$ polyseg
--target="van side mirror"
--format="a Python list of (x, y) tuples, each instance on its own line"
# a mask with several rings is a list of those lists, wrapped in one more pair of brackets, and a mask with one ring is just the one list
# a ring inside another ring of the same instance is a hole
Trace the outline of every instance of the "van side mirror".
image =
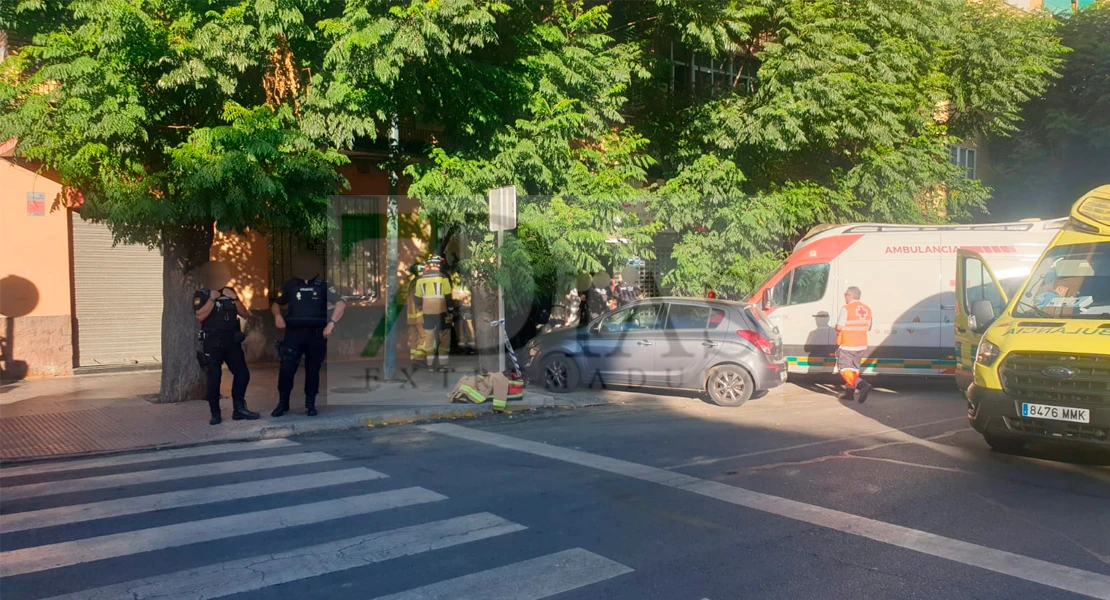
[(973, 331), (979, 332), (986, 329), (995, 319), (994, 308), (990, 301), (986, 300), (978, 300), (972, 302), (970, 309), (970, 316), (975, 320), (970, 324)]
[(764, 290), (762, 297), (761, 305), (762, 311), (767, 311), (771, 309), (772, 299), (772, 288), (768, 288)]

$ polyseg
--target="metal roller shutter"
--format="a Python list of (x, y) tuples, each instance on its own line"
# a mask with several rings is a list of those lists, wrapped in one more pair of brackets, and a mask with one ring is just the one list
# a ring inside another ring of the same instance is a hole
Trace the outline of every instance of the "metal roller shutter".
[(84, 221), (78, 213), (73, 213), (73, 226), (75, 307), (78, 336), (78, 367), (109, 366), (160, 362), (162, 299), (162, 258), (159, 251), (140, 245), (112, 244), (113, 238), (107, 226)]

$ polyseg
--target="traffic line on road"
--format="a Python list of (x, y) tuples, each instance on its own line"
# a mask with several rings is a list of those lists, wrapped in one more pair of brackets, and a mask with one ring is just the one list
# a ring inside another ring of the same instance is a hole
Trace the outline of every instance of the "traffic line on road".
[(172, 509), (257, 497), (379, 479), (388, 477), (382, 473), (361, 467), (355, 468), (241, 483), (133, 497), (9, 514), (0, 515), (0, 533), (6, 533)]
[(791, 446), (767, 449), (729, 456), (700, 459), (666, 467), (671, 470), (709, 465), (727, 461), (776, 453), (801, 449), (863, 438), (875, 437), (921, 427), (936, 425), (956, 421), (966, 421), (966, 417), (962, 416), (915, 424), (899, 428), (886, 428), (868, 432), (810, 442)]
[(10, 477), (119, 466), (188, 458), (218, 455), (224, 456), (234, 453), (275, 449), (298, 446), (298, 443), (287, 439), (275, 439), (241, 443), (213, 444), (187, 448), (94, 458), (61, 462), (52, 462), (22, 466), (7, 467), (0, 469), (0, 477)]
[(531, 454), (633, 478), (701, 495), (736, 505), (850, 534), (1067, 591), (1104, 600), (1110, 600), (1110, 576), (1083, 570), (843, 512), (649, 466), (581, 451), (468, 428), (447, 423), (418, 426), (424, 430), (497, 447)]
[(525, 526), (514, 523), (488, 513), (478, 513), (300, 548), (273, 555), (264, 555), (223, 563), (58, 596), (49, 600), (207, 600), (264, 589), (276, 585), (343, 571), (393, 559), (451, 547), (525, 530)]
[(446, 497), (423, 488), (413, 487), (402, 489), (196, 521), (27, 548), (0, 553), (0, 575), (5, 577), (198, 543), (305, 525), (412, 505), (445, 500)]
[(484, 600), (538, 600), (579, 588), (632, 572), (631, 568), (580, 548), (557, 553), (443, 581), (398, 593), (380, 597), (375, 600), (471, 600), (477, 598)]
[(123, 486), (156, 483), (191, 478), (253, 471), (265, 469), (318, 463), (337, 460), (333, 455), (317, 452), (311, 452), (270, 457), (194, 465), (179, 467), (122, 473), (84, 478), (44, 482), (3, 488), (3, 496), (5, 501), (41, 496), (88, 491)]

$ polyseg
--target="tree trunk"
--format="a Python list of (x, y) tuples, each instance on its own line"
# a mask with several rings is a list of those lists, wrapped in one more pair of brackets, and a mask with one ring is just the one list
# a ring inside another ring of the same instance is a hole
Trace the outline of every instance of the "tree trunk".
[(197, 268), (208, 262), (213, 235), (212, 222), (193, 228), (182, 229), (172, 234), (166, 234), (163, 239), (163, 304), (161, 345), (162, 353), (162, 369), (159, 402), (176, 402), (204, 398), (204, 377), (196, 358), (196, 332), (197, 328), (192, 305), (192, 295), (199, 285)]
[(498, 316), (498, 303), (496, 286), (491, 288), (487, 282), (478, 282), (472, 289), (472, 305), (474, 313), (474, 319), (476, 343), (479, 353), (479, 370), (483, 372), (497, 372), (499, 366), (498, 361), (498, 352), (503, 342), (499, 338), (499, 328), (490, 326), (489, 323), (496, 320)]

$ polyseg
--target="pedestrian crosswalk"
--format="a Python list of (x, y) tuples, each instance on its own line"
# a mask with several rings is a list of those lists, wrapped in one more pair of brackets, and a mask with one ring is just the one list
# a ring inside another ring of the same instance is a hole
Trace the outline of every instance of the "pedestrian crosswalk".
[[(447, 496), (420, 486), (395, 484), (387, 473), (352, 464), (328, 453), (308, 451), (290, 439), (239, 444), (215, 445), (0, 469), (0, 574), (5, 584), (4, 600), (44, 598), (75, 600), (211, 599), (255, 592), (265, 597), (284, 597), (280, 586), (330, 575), (357, 576), (358, 570), (400, 559), (419, 560), (429, 552), (473, 552), (465, 547), (525, 531), (527, 527), (486, 511), (454, 510)], [(438, 578), (431, 569), (428, 581), (404, 591), (382, 594), (378, 585), (357, 597), (369, 600), (465, 599), (540, 600), (633, 572), (629, 567), (581, 548), (563, 548), (551, 553), (449, 578)], [(152, 569), (151, 565), (175, 565), (174, 561), (150, 561), (151, 553), (182, 551), (186, 546), (220, 544), (243, 549), (228, 560)], [(318, 528), (331, 523), (352, 523), (391, 511), (414, 511), (392, 526), (338, 528), (318, 538)], [(285, 531), (296, 532), (281, 548), (251, 550), (255, 538)], [(133, 570), (139, 578), (126, 580), (115, 573)], [(31, 578), (26, 586), (17, 585), (21, 578)]]

